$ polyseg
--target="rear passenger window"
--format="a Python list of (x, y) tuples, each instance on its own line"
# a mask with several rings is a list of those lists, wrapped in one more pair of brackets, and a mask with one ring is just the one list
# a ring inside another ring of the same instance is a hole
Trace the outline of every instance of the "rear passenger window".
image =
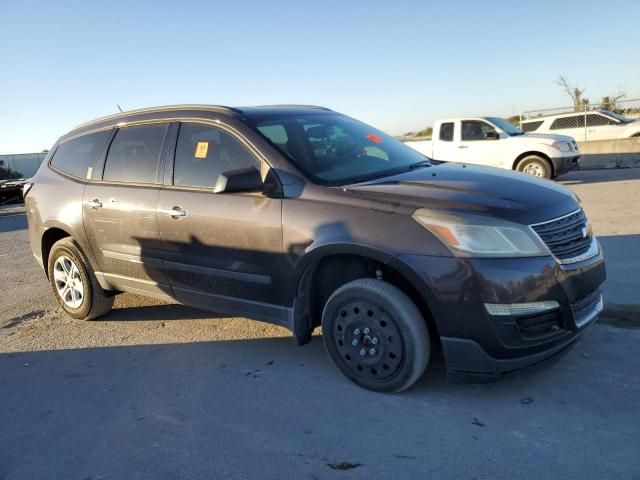
[(573, 115), (575, 116), (561, 117), (554, 120), (549, 129), (564, 129), (577, 128), (584, 127), (584, 115)]
[(449, 122), (441, 124), (440, 130), (439, 139), (445, 141), (453, 141), (454, 126), (454, 122)]
[(176, 149), (174, 165), (174, 185), (196, 187), (210, 188), (214, 187), (220, 174), (227, 171), (253, 166), (260, 170), (260, 161), (243, 145), (231, 135), (216, 127), (194, 123), (183, 123), (180, 127)]
[(109, 136), (111, 132), (107, 130), (86, 135), (68, 141), (59, 145), (51, 161), (51, 165), (60, 171), (79, 178), (90, 179), (94, 168)]
[(167, 124), (156, 124), (143, 126), (122, 128), (118, 130), (109, 148), (104, 169), (103, 179), (109, 181), (116, 181), (136, 183), (157, 183), (157, 172), (161, 148), (167, 128)]

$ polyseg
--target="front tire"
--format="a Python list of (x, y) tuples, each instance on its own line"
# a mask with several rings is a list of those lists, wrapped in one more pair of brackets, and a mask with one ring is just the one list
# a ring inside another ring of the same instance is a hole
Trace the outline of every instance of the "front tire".
[(89, 320), (102, 316), (111, 310), (114, 298), (101, 288), (96, 278), (93, 270), (86, 257), (75, 241), (68, 237), (60, 240), (53, 245), (48, 258), (48, 277), (54, 293), (58, 302), (68, 315), (76, 319)]
[(423, 374), (428, 364), (430, 352), (430, 338), (426, 324), (419, 310), (409, 297), (396, 287), (381, 280), (366, 278), (350, 282), (337, 289), (326, 302), (322, 316), (323, 341), (333, 362), (345, 376), (363, 388), (380, 392), (399, 392), (412, 386)]
[(518, 164), (516, 170), (539, 178), (544, 178), (548, 179), (552, 178), (552, 168), (549, 162), (544, 158), (537, 155), (529, 155), (521, 160)]

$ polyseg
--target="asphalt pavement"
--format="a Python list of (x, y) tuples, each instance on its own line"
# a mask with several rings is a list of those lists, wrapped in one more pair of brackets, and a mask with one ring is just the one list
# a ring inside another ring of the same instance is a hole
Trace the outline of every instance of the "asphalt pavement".
[(212, 313), (121, 294), (113, 311), (101, 320), (86, 322), (69, 319), (57, 307), (44, 275), (29, 252), (25, 218), (19, 207), (0, 213), (0, 479), (290, 479), (512, 479), (640, 479), (640, 417), (638, 413), (640, 352), (640, 240), (640, 169), (570, 173), (560, 180), (578, 193), (605, 251), (609, 272), (604, 296), (609, 310), (601, 322), (588, 329), (574, 349), (551, 367), (484, 386), (447, 384), (442, 357), (436, 352), (425, 376), (414, 389), (394, 396), (363, 391), (343, 378), (327, 358), (319, 332), (308, 346), (296, 347), (285, 329), (240, 318), (221, 318)]

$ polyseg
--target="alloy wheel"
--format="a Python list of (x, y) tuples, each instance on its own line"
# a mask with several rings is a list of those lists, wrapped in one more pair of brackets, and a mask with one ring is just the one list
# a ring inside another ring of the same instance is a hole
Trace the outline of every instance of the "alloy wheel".
[(54, 262), (53, 274), (57, 293), (66, 306), (75, 309), (79, 308), (82, 304), (84, 297), (84, 285), (78, 268), (74, 261), (65, 255), (61, 255)]

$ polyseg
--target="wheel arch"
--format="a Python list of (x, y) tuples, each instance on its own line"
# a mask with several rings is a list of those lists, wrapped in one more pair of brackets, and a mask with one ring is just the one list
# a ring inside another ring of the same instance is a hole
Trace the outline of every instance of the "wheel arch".
[(533, 155), (538, 156), (544, 159), (548, 164), (551, 170), (551, 177), (555, 176), (555, 171), (553, 163), (550, 157), (545, 153), (538, 150), (530, 150), (532, 151), (527, 151), (518, 155), (514, 161), (512, 166), (512, 170), (516, 170), (520, 162), (525, 158)]
[(440, 337), (428, 299), (424, 293), (428, 288), (415, 272), (386, 252), (371, 247), (349, 244), (345, 245), (329, 245), (320, 247), (304, 256), (296, 271), (293, 284), (295, 288), (292, 325), (295, 338), (300, 345), (310, 340), (311, 330), (320, 325), (322, 310), (329, 296), (339, 287), (357, 278), (379, 278), (395, 286), (405, 293), (416, 305), (423, 316), (431, 335), (432, 341), (439, 342)]
[(49, 256), (52, 248), (55, 243), (64, 238), (71, 237), (70, 233), (64, 229), (56, 226), (46, 229), (43, 233), (41, 239), (41, 251), (43, 266), (48, 279), (49, 276), (48, 267)]

